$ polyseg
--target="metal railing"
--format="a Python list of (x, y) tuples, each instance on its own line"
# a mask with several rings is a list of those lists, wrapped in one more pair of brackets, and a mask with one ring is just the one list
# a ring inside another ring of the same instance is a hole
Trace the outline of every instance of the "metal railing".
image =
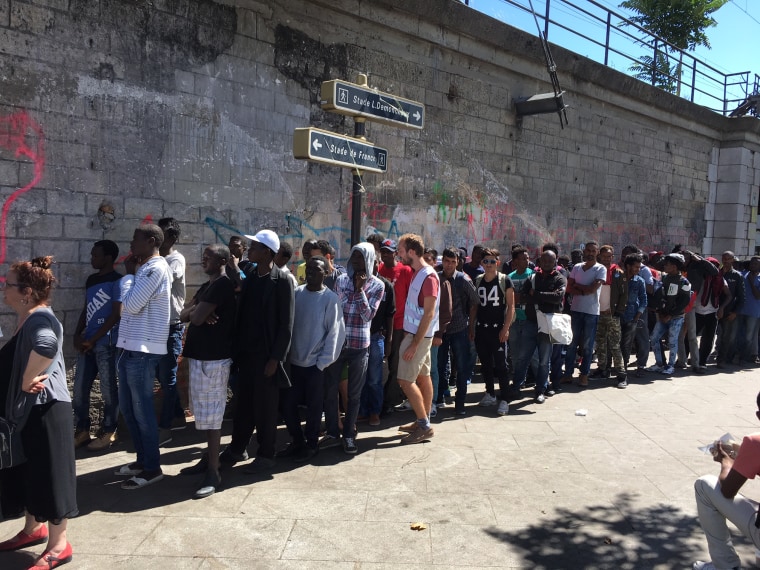
[[(543, 32), (546, 39), (565, 48), (657, 86), (724, 115), (728, 115), (749, 97), (760, 93), (760, 77), (750, 71), (726, 73), (657, 37), (619, 13), (615, 12), (593, 0), (544, 0), (543, 6), (536, 11), (536, 15), (543, 24)], [(493, 1), (467, 0), (467, 4), (472, 8), (481, 11), (506, 23), (532, 33), (536, 33), (536, 26), (528, 0), (500, 0), (495, 11)]]

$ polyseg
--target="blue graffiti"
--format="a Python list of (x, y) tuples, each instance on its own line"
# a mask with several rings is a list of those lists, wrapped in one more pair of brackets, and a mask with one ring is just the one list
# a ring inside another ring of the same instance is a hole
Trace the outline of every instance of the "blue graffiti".
[[(299, 217), (286, 214), (285, 218), (287, 225), (291, 232), (285, 235), (280, 236), (281, 241), (296, 240), (302, 240), (312, 236), (318, 237), (333, 233), (344, 236), (342, 239), (346, 244), (350, 245), (350, 230), (339, 226), (329, 226), (322, 228), (315, 227)], [(249, 232), (240, 229), (230, 225), (220, 220), (207, 216), (204, 221), (214, 233), (218, 240), (226, 244), (230, 235), (244, 235)], [(395, 219), (391, 221), (385, 237), (398, 239), (402, 234)]]

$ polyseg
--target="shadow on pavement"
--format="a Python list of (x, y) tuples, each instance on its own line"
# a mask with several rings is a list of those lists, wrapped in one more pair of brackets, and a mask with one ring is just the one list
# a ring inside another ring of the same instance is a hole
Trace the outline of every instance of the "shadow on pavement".
[(619, 494), (614, 504), (589, 506), (579, 510), (557, 508), (553, 518), (519, 529), (505, 531), (494, 527), (486, 528), (485, 532), (519, 550), (522, 564), (533, 569), (577, 569), (584, 568), (607, 569), (670, 568), (687, 567), (691, 563), (689, 555), (694, 549), (693, 537), (698, 530), (698, 521), (692, 516), (687, 516), (673, 506), (659, 505), (654, 507), (636, 508), (633, 504), (633, 494)]

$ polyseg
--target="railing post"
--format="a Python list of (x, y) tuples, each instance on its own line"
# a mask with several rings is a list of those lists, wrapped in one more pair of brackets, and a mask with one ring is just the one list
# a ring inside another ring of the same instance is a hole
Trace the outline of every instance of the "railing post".
[(544, 37), (548, 42), (549, 19), (550, 13), (550, 0), (546, 0), (545, 18)]
[(655, 86), (655, 81), (657, 70), (657, 64), (658, 40), (659, 39), (655, 38), (652, 64), (651, 85)]
[(609, 11), (607, 12), (606, 35), (605, 46), (604, 65), (606, 66), (608, 65), (609, 43), (610, 39), (611, 21), (611, 12)]
[(724, 81), (723, 102), (723, 112), (724, 116), (726, 115), (727, 111), (727, 77), (728, 76), (724, 75)]
[(696, 70), (697, 66), (697, 62), (696, 58), (693, 58), (692, 76), (691, 89), (691, 96), (690, 100), (693, 104), (695, 96)]

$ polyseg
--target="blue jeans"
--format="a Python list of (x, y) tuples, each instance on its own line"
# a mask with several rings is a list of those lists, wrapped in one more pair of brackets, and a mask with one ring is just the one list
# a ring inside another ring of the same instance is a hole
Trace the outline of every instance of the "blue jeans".
[(567, 348), (567, 345), (553, 344), (550, 357), (550, 378), (553, 389), (557, 391), (561, 387), (559, 382), (563, 374), (562, 370), (565, 360)]
[(368, 359), (368, 363), (365, 383), (361, 393), (361, 401), (359, 409), (359, 415), (366, 416), (373, 414), (380, 414), (382, 410), (383, 400), (383, 365), (385, 345), (385, 338), (383, 333), (373, 333), (371, 336)]
[[(660, 342), (667, 332), (668, 340), (669, 355), (668, 366), (674, 366), (678, 355), (679, 341), (679, 336), (684, 323), (684, 316), (676, 317), (665, 323), (658, 320), (653, 331), (651, 339), (657, 365), (664, 366), (664, 356)], [(693, 354), (697, 354), (696, 350)]]
[(547, 393), (549, 383), (549, 375), (550, 365), (555, 345), (552, 345), (550, 335), (543, 333), (537, 333), (538, 355), (539, 360), (538, 371), (536, 375), (536, 381), (535, 392), (536, 396)]
[[(514, 377), (513, 384), (516, 389), (522, 388), (525, 383), (528, 370), (531, 360), (537, 346), (538, 327), (537, 322), (532, 322), (528, 320), (519, 321), (515, 320), (510, 327), (509, 344), (510, 351), (514, 368)], [(547, 379), (548, 377), (548, 367), (547, 369)]]
[(95, 377), (99, 376), (101, 393), (104, 405), (103, 417), (101, 427), (102, 431), (110, 433), (116, 431), (118, 420), (118, 391), (115, 360), (116, 348), (108, 343), (104, 344), (96, 344), (89, 352), (80, 354), (78, 358), (74, 381), (73, 398), (73, 407), (76, 420), (76, 430), (90, 431), (90, 395)]
[(565, 361), (565, 376), (571, 376), (574, 370), (576, 355), (579, 346), (582, 345), (582, 362), (580, 368), (580, 375), (588, 375), (590, 369), (599, 315), (593, 315), (586, 313), (575, 311), (571, 311), (571, 323), (573, 335), (572, 341), (568, 348)]
[(171, 325), (167, 343), (167, 354), (163, 355), (158, 365), (157, 377), (161, 385), (163, 398), (159, 421), (159, 428), (164, 429), (170, 429), (173, 418), (184, 418), (184, 413), (180, 404), (176, 386), (178, 363), (178, 359), (182, 350), (182, 338), (184, 330), (184, 325)]
[(137, 463), (141, 464), (145, 470), (152, 471), (159, 469), (160, 461), (158, 430), (154, 406), (153, 391), (154, 382), (162, 355), (122, 350), (118, 358), (119, 392), (120, 409), (124, 417), (137, 454)]
[(737, 317), (739, 334), (737, 336), (737, 352), (743, 360), (753, 361), (758, 355), (758, 332), (760, 328), (760, 318), (742, 314), (738, 314)]
[(364, 384), (367, 371), (369, 348), (356, 349), (344, 347), (337, 361), (325, 369), (325, 388), (324, 409), (326, 434), (335, 437), (339, 437), (338, 420), (338, 386), (344, 364), (348, 363), (348, 388), (347, 407), (343, 424), (343, 433), (344, 437), (354, 438), (354, 433), (362, 389)]
[(439, 376), (444, 381), (439, 383), (439, 388), (436, 402), (442, 402), (449, 379), (448, 366), (450, 352), (453, 353), (457, 368), (457, 382), (455, 398), (455, 409), (464, 409), (468, 383), (471, 379), (474, 364), (467, 326), (459, 332), (443, 335), (443, 342), (439, 347), (437, 364)]

